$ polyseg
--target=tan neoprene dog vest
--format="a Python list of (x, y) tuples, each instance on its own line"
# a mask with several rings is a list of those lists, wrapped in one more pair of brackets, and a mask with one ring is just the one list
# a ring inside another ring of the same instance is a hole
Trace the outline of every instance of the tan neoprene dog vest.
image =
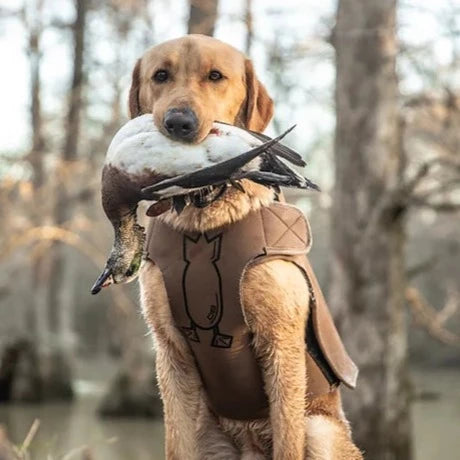
[(344, 348), (306, 255), (311, 245), (309, 226), (302, 212), (294, 206), (274, 202), (270, 207), (266, 207), (250, 214), (242, 220), (222, 228), (201, 234), (176, 231), (157, 219), (153, 219), (148, 231), (147, 242), (147, 255), (160, 269), (163, 275), (173, 317), (178, 328), (184, 334), (193, 354), (211, 405), (216, 413), (225, 417), (242, 420), (261, 418), (268, 416), (268, 401), (264, 389), (262, 375), (251, 345), (251, 333), (245, 321), (240, 292), (244, 272), (250, 266), (275, 258), (291, 261), (304, 273), (311, 297), (309, 319), (306, 325), (306, 352), (308, 379), (308, 397), (312, 398), (330, 391), (341, 382), (354, 388), (358, 370)]

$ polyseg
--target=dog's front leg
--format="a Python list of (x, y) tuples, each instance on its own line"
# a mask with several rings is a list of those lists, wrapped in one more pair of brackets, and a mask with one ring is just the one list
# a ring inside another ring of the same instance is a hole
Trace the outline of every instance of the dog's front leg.
[(262, 364), (265, 387), (270, 402), (270, 418), (273, 440), (273, 459), (278, 460), (299, 460), (304, 458), (305, 430), (306, 367), (305, 360), (305, 327), (308, 310), (308, 289), (302, 273), (294, 264), (280, 260), (273, 260), (249, 269), (244, 278), (242, 288), (244, 308), (247, 322), (254, 335), (254, 349)]
[(188, 360), (184, 360), (171, 344), (165, 345), (160, 339), (158, 342), (156, 358), (157, 376), (164, 407), (165, 443), (166, 460), (182, 460), (186, 458), (192, 460), (198, 460), (197, 435), (196, 421), (198, 416), (201, 399), (201, 394), (196, 373), (189, 365)]
[(185, 340), (175, 326), (170, 309), (165, 286), (161, 272), (152, 262), (146, 262), (140, 274), (141, 288), (141, 300), (144, 316), (156, 340), (156, 361), (157, 377), (164, 408), (165, 438), (165, 448), (167, 460), (192, 460), (199, 459), (197, 444), (197, 429), (196, 422), (202, 400), (202, 385), (192, 356)]

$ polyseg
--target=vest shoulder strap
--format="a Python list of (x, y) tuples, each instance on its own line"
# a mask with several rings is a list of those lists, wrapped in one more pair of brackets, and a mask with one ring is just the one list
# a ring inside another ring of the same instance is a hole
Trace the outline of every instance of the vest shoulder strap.
[(307, 254), (311, 247), (312, 241), (310, 225), (302, 212), (297, 207), (283, 203), (274, 203), (269, 207), (263, 207), (260, 211), (262, 226), (265, 238), (265, 252), (267, 256), (280, 255), (294, 255)]

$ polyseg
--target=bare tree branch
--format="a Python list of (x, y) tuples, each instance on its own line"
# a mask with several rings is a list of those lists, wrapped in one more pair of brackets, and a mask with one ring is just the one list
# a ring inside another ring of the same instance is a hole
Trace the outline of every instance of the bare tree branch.
[(423, 191), (423, 193), (416, 194), (419, 199), (420, 198), (425, 199), (437, 196), (438, 194), (449, 192), (458, 187), (460, 187), (460, 175), (458, 178), (454, 178), (446, 181), (436, 186)]
[(21, 10), (14, 10), (2, 7), (0, 7), (0, 19), (8, 19), (13, 17), (17, 17), (21, 16)]
[(414, 198), (411, 200), (411, 204), (416, 207), (427, 208), (438, 212), (449, 213), (460, 211), (460, 203), (451, 202), (447, 201), (446, 202), (436, 201), (436, 202), (420, 199)]
[(457, 311), (457, 307), (448, 304), (453, 302), (451, 298), (440, 311), (431, 306), (417, 289), (413, 287), (408, 287), (405, 293), (406, 299), (416, 324), (425, 329), (431, 337), (445, 344), (459, 346), (460, 344), (460, 337), (446, 329), (444, 325), (448, 318), (452, 316)]
[[(426, 179), (430, 178), (430, 173), (436, 165), (447, 166), (451, 169), (460, 167), (460, 163), (456, 159), (441, 157), (437, 157), (422, 164), (412, 177), (395, 188), (382, 195), (382, 197), (373, 209), (369, 217), (367, 225), (363, 236), (372, 235), (377, 225), (384, 219), (390, 222), (404, 213), (412, 206), (430, 208), (439, 212), (454, 212), (460, 209), (460, 204), (453, 202), (431, 202), (424, 198), (424, 194), (418, 195), (415, 192), (416, 188)], [(449, 181), (449, 188), (453, 185), (460, 184), (458, 180)], [(439, 187), (446, 188), (445, 183)]]
[(427, 271), (433, 268), (434, 265), (438, 263), (439, 259), (439, 254), (435, 254), (437, 255), (431, 256), (409, 268), (406, 271), (406, 277), (410, 280)]
[(254, 35), (253, 21), (252, 6), (252, 0), (246, 0), (245, 7), (245, 17), (244, 17), (246, 29), (245, 52), (247, 56), (250, 56)]
[[(9, 241), (1, 247), (0, 254), (0, 262), (10, 257), (12, 253), (22, 247), (46, 241), (59, 242), (76, 249), (87, 257), (92, 263), (98, 267), (102, 267), (106, 259), (104, 254), (101, 253), (94, 245), (83, 239), (76, 233), (59, 227), (51, 226), (41, 226), (29, 229), (21, 234), (12, 236)], [(115, 304), (126, 314), (136, 309), (133, 301), (122, 290), (118, 290), (115, 295), (114, 291), (111, 291)]]

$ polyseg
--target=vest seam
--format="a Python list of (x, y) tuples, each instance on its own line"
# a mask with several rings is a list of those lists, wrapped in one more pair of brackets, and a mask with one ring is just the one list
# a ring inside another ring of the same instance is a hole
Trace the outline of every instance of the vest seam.
[[(249, 333), (251, 333), (248, 322), (245, 308), (242, 290), (242, 283), (245, 275), (248, 269), (255, 261), (259, 257), (263, 256), (265, 254), (261, 254), (254, 258), (250, 259), (245, 265), (241, 273), (238, 283), (238, 291), (241, 308), (242, 315), (246, 326), (247, 326)], [(266, 251), (265, 248), (267, 247), (266, 240), (267, 242), (264, 222), (263, 213), (261, 207), (258, 211), (259, 217), (262, 227), (263, 231), (264, 243), (264, 251), (266, 255)], [(252, 348), (252, 342), (251, 345)]]

